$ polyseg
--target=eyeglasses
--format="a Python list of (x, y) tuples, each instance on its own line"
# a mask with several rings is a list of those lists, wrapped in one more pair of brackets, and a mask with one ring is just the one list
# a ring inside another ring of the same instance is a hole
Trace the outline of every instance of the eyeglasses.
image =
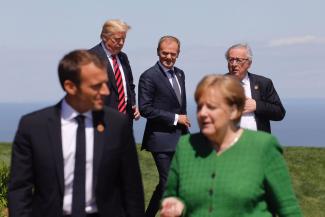
[(233, 64), (235, 64), (235, 62), (238, 64), (243, 64), (246, 60), (247, 62), (248, 58), (229, 58), (227, 59), (228, 63)]

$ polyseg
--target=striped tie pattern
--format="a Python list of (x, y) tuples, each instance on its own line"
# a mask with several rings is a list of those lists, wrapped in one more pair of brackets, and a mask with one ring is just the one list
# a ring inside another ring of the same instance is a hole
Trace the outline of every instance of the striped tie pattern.
[(115, 77), (117, 89), (118, 89), (118, 102), (119, 100), (118, 107), (118, 111), (122, 113), (126, 113), (126, 103), (124, 90), (122, 77), (121, 72), (119, 68), (119, 65), (117, 60), (116, 55), (112, 55), (113, 66), (114, 70)]

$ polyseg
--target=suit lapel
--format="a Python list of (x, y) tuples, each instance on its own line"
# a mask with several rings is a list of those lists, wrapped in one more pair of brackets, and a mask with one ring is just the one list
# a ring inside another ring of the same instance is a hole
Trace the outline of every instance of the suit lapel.
[(259, 94), (259, 90), (260, 88), (258, 83), (254, 76), (253, 74), (252, 76), (252, 74), (248, 72), (248, 76), (250, 81), (251, 93), (252, 98), (254, 99), (258, 99), (260, 98), (258, 92)]
[(56, 171), (58, 179), (59, 184), (60, 192), (63, 196), (64, 192), (64, 173), (62, 144), (61, 129), (61, 118), (60, 120), (61, 114), (61, 102), (54, 107), (54, 111), (52, 115), (48, 118), (48, 132), (50, 143), (54, 157), (56, 167)]
[(93, 188), (95, 189), (97, 183), (97, 179), (98, 171), (100, 163), (104, 145), (104, 139), (105, 131), (112, 132), (108, 129), (108, 127), (104, 121), (104, 112), (102, 111), (95, 111), (91, 114), (93, 114), (93, 118), (94, 136), (94, 144), (93, 163)]
[(109, 79), (110, 86), (112, 90), (116, 91), (117, 94), (117, 88), (116, 84), (115, 75), (113, 69), (107, 56), (104, 49), (103, 48), (101, 44), (99, 44), (97, 45), (98, 49), (96, 49), (96, 53), (106, 62), (107, 66), (107, 71)]

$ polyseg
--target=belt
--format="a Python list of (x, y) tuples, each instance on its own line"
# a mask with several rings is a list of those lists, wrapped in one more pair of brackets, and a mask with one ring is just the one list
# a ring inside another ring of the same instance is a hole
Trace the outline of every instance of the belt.
[[(97, 213), (89, 213), (91, 214), (86, 214), (86, 217), (99, 217), (99, 214)], [(63, 215), (63, 217), (71, 217), (71, 215)]]

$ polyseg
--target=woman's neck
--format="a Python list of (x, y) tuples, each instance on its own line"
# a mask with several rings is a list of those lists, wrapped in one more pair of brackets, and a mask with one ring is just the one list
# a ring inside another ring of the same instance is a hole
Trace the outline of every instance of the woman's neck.
[(236, 127), (237, 128), (232, 128), (218, 134), (211, 142), (213, 143), (213, 147), (214, 147), (218, 154), (226, 150), (232, 146), (236, 143), (240, 136), (243, 131), (243, 129)]

